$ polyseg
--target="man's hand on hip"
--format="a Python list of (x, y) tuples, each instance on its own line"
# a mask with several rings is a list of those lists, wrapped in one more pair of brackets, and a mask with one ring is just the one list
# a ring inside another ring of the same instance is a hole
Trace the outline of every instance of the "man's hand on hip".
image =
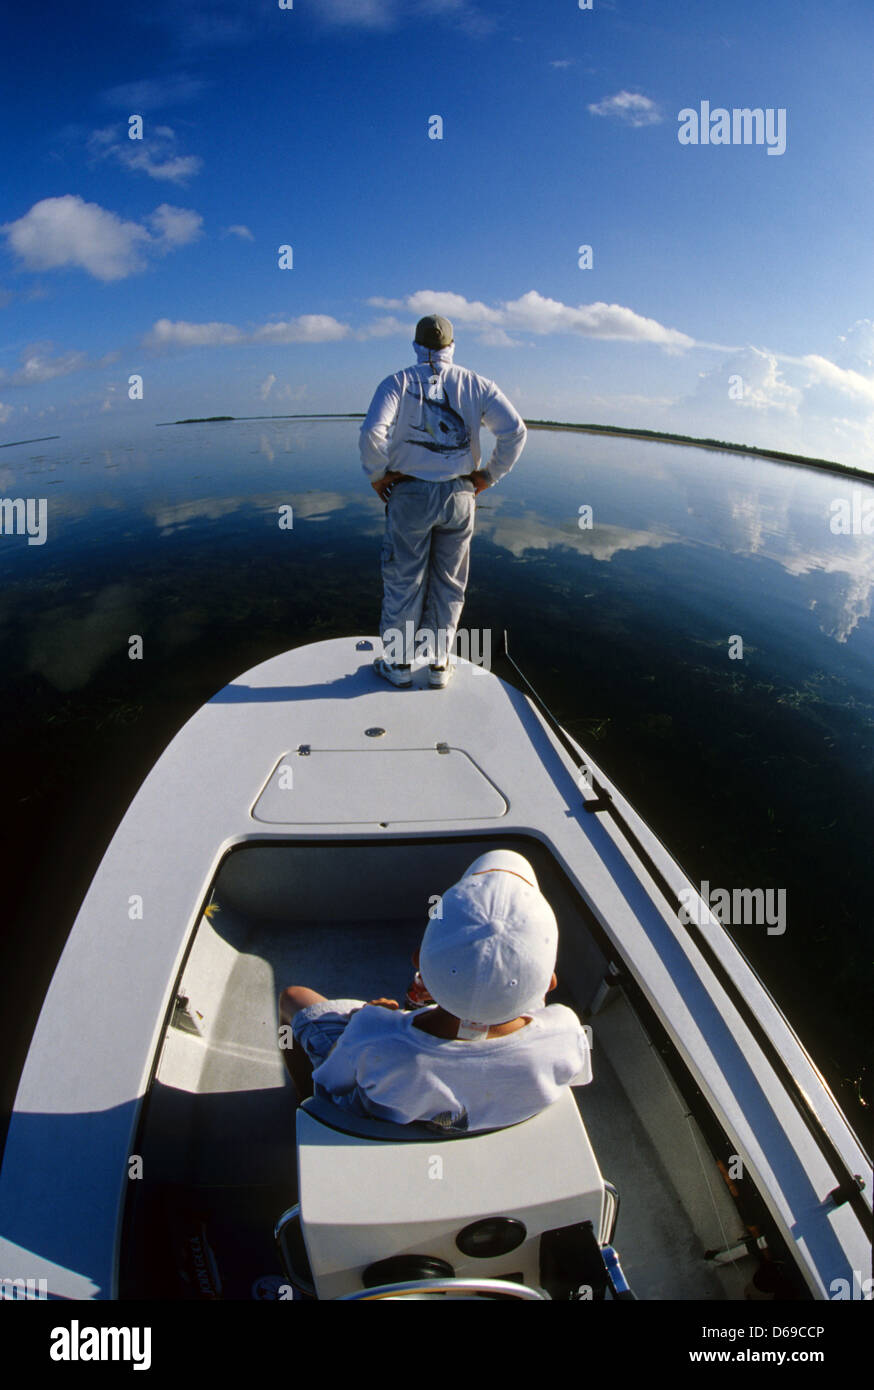
[(378, 478), (371, 480), (371, 485), (379, 496), (381, 501), (386, 502), (396, 481), (404, 475), (399, 472), (389, 470), (385, 474)]
[(475, 495), (477, 495), (491, 485), (490, 480), (482, 470), (477, 470), (468, 475), (474, 486), (475, 490)]

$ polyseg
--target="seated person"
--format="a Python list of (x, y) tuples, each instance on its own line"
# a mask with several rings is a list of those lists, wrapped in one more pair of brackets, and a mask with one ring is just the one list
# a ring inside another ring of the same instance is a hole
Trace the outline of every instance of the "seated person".
[(291, 986), (280, 997), (280, 1021), (292, 1026), (293, 1046), (283, 1054), (300, 1099), (310, 1094), (309, 1076), (317, 1094), (358, 1114), (401, 1124), (428, 1120), (454, 1132), (501, 1128), (526, 1120), (557, 1100), (568, 1083), (591, 1081), (589, 1041), (573, 1011), (561, 1004), (546, 1006), (545, 995), (556, 987), (557, 923), (526, 858), (512, 851), (496, 851), (480, 857), (442, 898), (442, 917), (431, 918), (415, 960), (431, 1002), (425, 1007), (402, 1012), (395, 1000), (329, 1000), (307, 988)]

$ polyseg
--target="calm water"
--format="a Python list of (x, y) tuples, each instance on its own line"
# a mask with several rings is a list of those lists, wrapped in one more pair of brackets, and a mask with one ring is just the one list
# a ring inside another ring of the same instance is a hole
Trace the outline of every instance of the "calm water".
[[(732, 929), (822, 1069), (853, 1125), (871, 1142), (870, 1018), (873, 873), (870, 841), (874, 747), (874, 539), (830, 531), (833, 499), (874, 496), (874, 486), (816, 471), (684, 447), (535, 430), (512, 477), (480, 499), (465, 627), (510, 631), (513, 655), (562, 721), (615, 779), (694, 879), (714, 886), (786, 889), (787, 925), (781, 936), (755, 925)], [(216, 690), (255, 662), (308, 640), (377, 630), (380, 594), (378, 563), (384, 511), (359, 470), (356, 423), (275, 421), (155, 428), (102, 440), (69, 438), (0, 452), (0, 496), (47, 498), (47, 543), (0, 535), (0, 607), (4, 878), (0, 1007), (6, 1021), (4, 1110), (8, 1107), (45, 988), (99, 858), (139, 784), (174, 732)], [(130, 634), (143, 637), (144, 660), (127, 659)], [(293, 530), (278, 529), (277, 508), (294, 507)], [(592, 506), (594, 529), (580, 529), (580, 507)], [(729, 659), (729, 638), (743, 640), (743, 659)]]

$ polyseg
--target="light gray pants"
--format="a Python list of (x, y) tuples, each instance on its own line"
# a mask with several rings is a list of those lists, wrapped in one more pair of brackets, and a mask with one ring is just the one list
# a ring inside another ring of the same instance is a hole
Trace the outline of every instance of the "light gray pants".
[(469, 572), (469, 551), (475, 523), (475, 489), (469, 477), (430, 483), (419, 479), (397, 483), (388, 499), (382, 557), (384, 593), (380, 627), (388, 660), (410, 662), (414, 656), (426, 654), (423, 645), (414, 641), (416, 632), (432, 634), (430, 660), (442, 663), (445, 654), (451, 651), (463, 607)]

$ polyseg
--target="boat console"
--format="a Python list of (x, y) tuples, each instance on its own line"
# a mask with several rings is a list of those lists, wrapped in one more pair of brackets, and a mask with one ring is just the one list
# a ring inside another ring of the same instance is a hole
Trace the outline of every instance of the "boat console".
[[(564, 1298), (602, 1298), (609, 1282), (601, 1250), (611, 1242), (618, 1206), (616, 1191), (602, 1176), (571, 1089), (560, 1100), (529, 1120), (502, 1130), (446, 1134), (426, 1124), (402, 1126), (358, 1117), (318, 1096), (305, 1101), (297, 1112), (297, 1148), (300, 1202), (279, 1220), (276, 1236), (288, 1277), (300, 1294), (321, 1299), (363, 1298), (362, 1289), (372, 1289), (374, 1297), (404, 1296), (392, 1291), (409, 1286), (410, 1296), (429, 1296), (423, 1287), (454, 1280), (486, 1297), (494, 1280), (507, 1296)], [(513, 1294), (511, 1286), (523, 1286), (527, 1292)]]

